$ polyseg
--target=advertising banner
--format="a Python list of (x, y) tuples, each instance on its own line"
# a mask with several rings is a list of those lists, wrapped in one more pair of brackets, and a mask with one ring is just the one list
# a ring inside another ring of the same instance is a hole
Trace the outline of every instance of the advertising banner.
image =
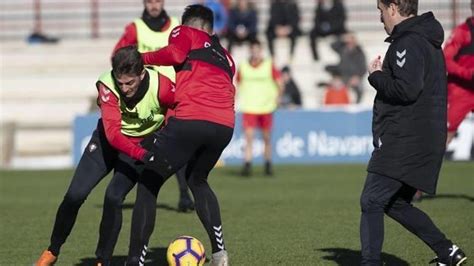
[[(285, 110), (277, 111), (274, 115), (272, 139), (273, 162), (279, 164), (345, 163), (366, 163), (369, 159), (373, 149), (371, 131), (371, 124), (372, 112), (365, 109), (353, 109), (330, 108), (314, 110)], [(452, 160), (474, 160), (474, 116), (470, 116), (461, 125), (455, 138), (448, 148), (446, 158)], [(99, 115), (94, 113), (89, 115), (76, 117), (74, 124), (74, 137), (73, 160), (76, 165), (96, 126)], [(243, 163), (245, 140), (242, 127), (242, 114), (237, 114), (233, 139), (223, 153), (221, 157), (222, 162), (227, 165), (238, 165)], [(263, 163), (263, 156), (264, 144), (258, 132), (253, 144), (254, 163)]]

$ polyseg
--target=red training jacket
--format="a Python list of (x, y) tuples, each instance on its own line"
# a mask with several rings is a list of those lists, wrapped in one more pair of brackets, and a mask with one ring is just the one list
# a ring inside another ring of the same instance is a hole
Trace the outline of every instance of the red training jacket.
[[(175, 101), (176, 105), (173, 116), (180, 119), (189, 120), (203, 120), (212, 122), (234, 128), (235, 115), (234, 106), (235, 89), (231, 78), (225, 71), (218, 67), (202, 61), (191, 60), (191, 71), (183, 70), (176, 73), (176, 86)], [(145, 64), (154, 65), (178, 66), (185, 62), (190, 51), (203, 48), (211, 43), (210, 35), (203, 31), (182, 25), (174, 28), (169, 37), (169, 45), (157, 51), (142, 54)], [(230, 54), (226, 50), (225, 52), (233, 72), (235, 74), (235, 64)]]
[[(456, 61), (455, 58), (461, 49), (468, 46), (474, 46), (474, 36), (471, 36), (471, 34), (467, 21), (459, 25), (454, 29), (450, 38), (445, 46), (444, 51), (448, 75), (467, 82), (462, 82), (468, 87), (470, 83), (470, 88), (465, 87), (464, 89), (474, 89), (474, 53), (470, 53), (459, 56)], [(470, 17), (467, 19), (474, 23), (474, 17)]]
[[(121, 113), (119, 103), (119, 99), (102, 84), (99, 84), (99, 106), (101, 111), (101, 115), (107, 139), (111, 146), (134, 159), (139, 160), (143, 158), (147, 151), (138, 145), (143, 138), (132, 137), (124, 135), (121, 131)], [(175, 86), (168, 78), (160, 74), (159, 75), (159, 88), (157, 88), (159, 92), (158, 101), (163, 108), (171, 108), (174, 102), (174, 94)]]

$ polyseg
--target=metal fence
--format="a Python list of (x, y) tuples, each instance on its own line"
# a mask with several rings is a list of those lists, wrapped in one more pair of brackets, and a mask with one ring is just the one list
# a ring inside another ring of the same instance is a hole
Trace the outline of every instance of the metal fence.
[[(140, 14), (143, 8), (142, 0), (37, 0), (2, 0), (0, 4), (0, 40), (16, 40), (25, 38), (28, 34), (34, 31), (40, 31), (63, 38), (84, 38), (117, 37), (122, 31), (125, 25)], [(379, 14), (376, 8), (376, 0), (344, 0), (348, 15), (347, 27), (355, 31), (365, 31), (380, 30), (379, 19)], [(469, 0), (420, 0), (420, 12), (432, 10), (446, 29), (451, 28), (465, 18), (470, 15)], [(307, 31), (311, 28), (314, 14), (315, 0), (297, 0), (301, 13), (301, 23), (303, 30)], [(259, 12), (259, 28), (263, 31), (268, 19), (268, 10), (270, 0), (253, 0)], [(167, 0), (166, 5), (167, 12), (174, 16), (179, 16), (184, 6), (195, 1), (189, 0)], [(232, 2), (228, 0), (224, 2)]]

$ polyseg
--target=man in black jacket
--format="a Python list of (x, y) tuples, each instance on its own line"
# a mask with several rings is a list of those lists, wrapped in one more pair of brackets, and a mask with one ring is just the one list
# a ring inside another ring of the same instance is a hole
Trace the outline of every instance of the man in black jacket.
[(447, 89), (445, 64), (441, 47), (444, 37), (443, 29), (431, 12), (417, 16), (418, 0), (378, 0), (378, 8), (381, 14), (381, 20), (389, 37), (385, 40), (391, 44), (382, 63), (379, 56), (369, 64), (369, 82), (377, 91), (373, 111), (373, 136), (375, 149), (368, 166), (368, 174), (361, 197), (362, 214), (360, 227), (362, 250), (362, 265), (381, 265), (381, 253), (384, 231), (384, 212), (422, 240), (436, 253), (437, 257), (434, 261), (439, 265), (461, 265), (466, 259), (465, 254), (442, 233), (425, 213), (409, 204), (417, 189), (431, 194), (435, 193), (439, 173), (445, 149), (446, 135), (446, 93)]

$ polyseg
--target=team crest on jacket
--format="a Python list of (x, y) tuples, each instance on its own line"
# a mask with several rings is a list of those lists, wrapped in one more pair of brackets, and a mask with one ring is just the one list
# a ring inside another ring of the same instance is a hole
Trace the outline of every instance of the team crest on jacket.
[(102, 87), (102, 93), (101, 98), (102, 102), (109, 102), (107, 101), (111, 98), (110, 97), (109, 95), (111, 91), (105, 87)]
[(90, 143), (88, 147), (88, 151), (91, 153), (95, 151), (97, 148), (97, 144), (93, 142), (91, 143)]
[(405, 48), (402, 52), (396, 51), (397, 60), (396, 61), (397, 65), (401, 68), (403, 67), (406, 61), (406, 56), (405, 58), (406, 53), (406, 49)]

